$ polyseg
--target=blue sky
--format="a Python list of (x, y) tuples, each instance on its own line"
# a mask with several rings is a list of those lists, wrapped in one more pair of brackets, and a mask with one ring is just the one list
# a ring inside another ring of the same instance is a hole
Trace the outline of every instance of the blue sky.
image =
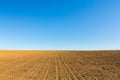
[(0, 3), (0, 49), (22, 49), (27, 50), (25, 49), (46, 50), (79, 50), (100, 49), (120, 49), (120, 0), (1, 0)]

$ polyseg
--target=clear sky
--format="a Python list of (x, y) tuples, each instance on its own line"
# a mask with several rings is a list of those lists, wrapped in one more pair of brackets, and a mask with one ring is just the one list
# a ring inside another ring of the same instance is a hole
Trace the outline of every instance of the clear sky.
[(0, 0), (0, 49), (29, 49), (50, 50), (60, 50), (58, 49), (66, 50), (64, 49), (71, 50), (76, 50), (97, 49), (120, 49), (120, 0)]

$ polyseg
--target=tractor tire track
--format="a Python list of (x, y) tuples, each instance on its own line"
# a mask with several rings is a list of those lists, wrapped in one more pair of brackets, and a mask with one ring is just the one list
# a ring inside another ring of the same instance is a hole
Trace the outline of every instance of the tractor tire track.
[(22, 80), (26, 78), (24, 77), (26, 77), (31, 73), (35, 70), (33, 69), (37, 69), (36, 68), (39, 64), (39, 59), (37, 59), (35, 63), (36, 63), (34, 66), (29, 69), (29, 71), (28, 71), (22, 76), (17, 80)]
[(58, 63), (57, 54), (55, 58), (56, 70), (56, 80), (59, 80), (59, 76), (58, 67)]
[(63, 63), (68, 71), (69, 71), (72, 77), (73, 77), (72, 80), (79, 80), (71, 69), (65, 61), (61, 58), (60, 58)]
[[(78, 79), (81, 78), (79, 79), (86, 80), (75, 68), (74, 69), (72, 65), (70, 65), (69, 61), (70, 63), (69, 59), (63, 61), (67, 61), (65, 62), (69, 65), (67, 66), (70, 66), (71, 70), (77, 74), (78, 75)], [(71, 57), (70, 55), (69, 58)], [(64, 57), (64, 59), (65, 59), (65, 58)]]
[(43, 80), (47, 80), (47, 75), (48, 77), (49, 70), (51, 63), (50, 61), (51, 57), (50, 55), (48, 62), (47, 66), (46, 64), (47, 67), (45, 71), (44, 76), (42, 79)]
[(37, 75), (38, 79), (38, 80), (42, 80), (44, 76), (46, 69), (48, 66), (49, 60), (49, 56), (47, 56), (45, 60), (43, 60), (42, 64), (41, 62), (42, 66), (41, 71), (39, 70), (37, 74), (38, 76)]
[(34, 77), (35, 79), (36, 80), (36, 79), (40, 77), (36, 76), (38, 75), (38, 72), (42, 69), (40, 68), (44, 66), (41, 66), (42, 62), (45, 62), (43, 61), (47, 58), (42, 58), (44, 59), (40, 59), (38, 64), (34, 70), (35, 71), (31, 72), (32, 73), (28, 76), (31, 77), (31, 79), (35, 80), (33, 79)]
[(58, 58), (59, 64), (58, 65), (60, 66), (60, 70), (61, 69), (66, 72), (63, 72), (67, 75), (65, 76), (68, 80), (72, 80), (71, 76), (69, 75), (69, 71), (61, 60), (59, 56)]

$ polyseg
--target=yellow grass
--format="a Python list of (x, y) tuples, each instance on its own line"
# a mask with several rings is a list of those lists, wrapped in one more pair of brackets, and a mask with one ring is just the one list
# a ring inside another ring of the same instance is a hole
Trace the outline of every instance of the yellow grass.
[(0, 80), (120, 80), (120, 51), (0, 51)]

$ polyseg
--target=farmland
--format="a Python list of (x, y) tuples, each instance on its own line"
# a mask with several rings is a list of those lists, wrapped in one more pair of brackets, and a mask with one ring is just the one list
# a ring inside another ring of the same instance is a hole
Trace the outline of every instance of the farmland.
[(120, 80), (120, 51), (14, 51), (10, 50), (12, 51), (0, 51), (0, 80)]

